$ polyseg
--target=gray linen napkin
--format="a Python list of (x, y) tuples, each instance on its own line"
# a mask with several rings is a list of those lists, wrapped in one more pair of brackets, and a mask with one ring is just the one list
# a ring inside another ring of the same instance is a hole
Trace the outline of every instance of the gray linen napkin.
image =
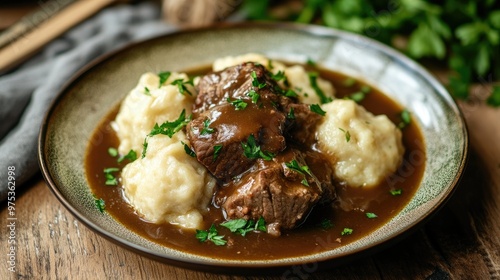
[(76, 71), (101, 54), (117, 48), (129, 42), (138, 40), (173, 31), (175, 28), (160, 21), (160, 10), (158, 6), (148, 3), (144, 3), (137, 5), (124, 5), (112, 7), (104, 10), (92, 18), (77, 26), (45, 47), (41, 53), (13, 72), (0, 77), (0, 202), (7, 198), (8, 170), (9, 166), (15, 166), (15, 175), (16, 189), (20, 188), (23, 183), (38, 172), (37, 153), (37, 138), (43, 117), (55, 96), (64, 84)]

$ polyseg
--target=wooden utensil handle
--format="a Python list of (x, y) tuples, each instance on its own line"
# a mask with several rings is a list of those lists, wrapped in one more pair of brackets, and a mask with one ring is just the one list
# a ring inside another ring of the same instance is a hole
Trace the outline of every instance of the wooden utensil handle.
[(84, 1), (76, 1), (68, 5), (35, 28), (0, 50), (0, 73), (5, 72), (28, 58), (45, 45), (62, 34), (68, 29), (94, 14), (105, 7), (118, 1), (112, 0), (86, 0)]

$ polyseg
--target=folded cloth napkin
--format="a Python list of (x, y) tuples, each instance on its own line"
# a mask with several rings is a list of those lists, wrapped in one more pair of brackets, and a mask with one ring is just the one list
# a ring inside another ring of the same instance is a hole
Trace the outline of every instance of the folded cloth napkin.
[(17, 190), (27, 180), (38, 172), (37, 155), (37, 139), (42, 120), (48, 108), (63, 84), (83, 66), (101, 54), (120, 47), (129, 42), (143, 39), (172, 31), (176, 28), (160, 21), (160, 7), (149, 2), (136, 5), (126, 5), (114, 6), (104, 10), (95, 16), (75, 27), (62, 36), (45, 47), (42, 52), (11, 73), (0, 77), (0, 201), (5, 201), (8, 191), (8, 171), (12, 165), (15, 169), (15, 182)]

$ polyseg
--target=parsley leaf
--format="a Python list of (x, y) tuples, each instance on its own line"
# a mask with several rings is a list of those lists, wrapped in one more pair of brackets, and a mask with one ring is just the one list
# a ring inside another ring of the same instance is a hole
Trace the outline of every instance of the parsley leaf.
[(294, 109), (295, 108), (291, 107), (289, 112), (286, 117), (287, 119), (291, 119), (291, 120), (295, 119), (295, 116)]
[(342, 236), (349, 235), (353, 233), (353, 229), (349, 228), (344, 228), (342, 232), (341, 233)]
[(322, 220), (319, 224), (320, 227), (326, 230), (333, 228), (333, 224), (331, 220), (326, 218)]
[(236, 219), (231, 220), (221, 223), (220, 225), (229, 229), (231, 232), (239, 234), (243, 236), (244, 236), (249, 232), (254, 231), (258, 231), (267, 232), (267, 227), (266, 229), (265, 221), (263, 217), (261, 217), (255, 222), (254, 220)]
[(188, 145), (182, 141), (181, 142), (182, 146), (183, 144), (184, 150), (186, 153), (188, 155), (192, 157), (196, 157), (196, 155), (194, 151), (188, 146), (190, 145)]
[(180, 93), (183, 95), (186, 93), (188, 93), (191, 97), (192, 95), (192, 94), (185, 85), (190, 84), (193, 82), (191, 81), (185, 81), (181, 78), (182, 79), (177, 79), (172, 82), (171, 85), (176, 85)]
[(253, 135), (254, 134), (250, 134), (246, 143), (244, 142), (241, 143), (244, 151), (244, 155), (248, 158), (251, 159), (262, 158), (265, 160), (273, 160), (271, 159), (275, 156), (273, 153), (267, 152), (262, 151), (260, 147), (257, 143)]
[(306, 178), (306, 175), (312, 176), (312, 174), (308, 166), (306, 165), (300, 165), (295, 159), (285, 164), (286, 167), (299, 173), (303, 175), (304, 177), (301, 183), (306, 186), (309, 186), (309, 184)]
[(216, 161), (216, 160), (220, 153), (223, 146), (221, 145), (215, 145), (214, 148), (213, 158), (212, 161)]
[(345, 130), (341, 128), (338, 129), (343, 132), (345, 136), (346, 142), (349, 142), (351, 138), (350, 132), (347, 130)]
[(360, 103), (366, 96), (366, 94), (365, 93), (361, 91), (356, 91), (358, 92), (353, 93), (348, 96), (348, 98), (356, 102), (356, 103)]
[(311, 87), (313, 88), (316, 94), (320, 99), (321, 104), (324, 104), (332, 101), (332, 99), (331, 97), (327, 97), (319, 86), (317, 82), (319, 75), (317, 72), (309, 72), (308, 74)]
[(104, 213), (105, 209), (105, 202), (102, 198), (98, 198), (94, 196), (94, 202), (98, 210), (102, 213)]
[(115, 148), (112, 147), (108, 148), (108, 154), (113, 157), (114, 157), (118, 156), (118, 150)]
[(258, 101), (260, 97), (260, 96), (256, 91), (252, 89), (253, 90), (251, 90), (246, 94), (251, 98), (252, 102), (252, 103), (256, 104)]
[(215, 129), (209, 127), (209, 126), (211, 123), (210, 119), (207, 118), (207, 119), (203, 121), (203, 128), (201, 132), (200, 131), (200, 135), (204, 135), (211, 134), (215, 132)]
[(259, 82), (257, 75), (255, 71), (252, 71), (251, 74), (252, 80), (252, 84), (253, 86), (259, 88), (257, 89), (261, 89), (265, 87), (266, 85), (265, 81), (264, 83)]
[(144, 90), (144, 94), (150, 96), (151, 96), (151, 93), (149, 88), (147, 87), (145, 87)]
[(119, 157), (117, 161), (119, 163), (120, 163), (124, 160), (127, 159), (131, 162), (135, 161), (137, 158), (137, 153), (133, 150), (131, 149), (127, 154)]
[(234, 109), (237, 110), (242, 110), (246, 108), (248, 104), (243, 100), (240, 99), (232, 100), (232, 102), (228, 96), (227, 101), (236, 108)]
[(401, 129), (407, 127), (411, 122), (411, 115), (409, 111), (405, 109), (400, 114), (401, 121), (398, 125), (399, 128)]
[(212, 242), (216, 245), (218, 246), (222, 246), (226, 244), (228, 242), (222, 238), (224, 238), (224, 236), (218, 235), (218, 231), (213, 223), (207, 232), (207, 230), (196, 230), (196, 234), (195, 235), (197, 239), (201, 242), (211, 241)]
[(159, 81), (159, 85), (158, 88), (159, 88), (167, 81), (171, 74), (171, 72), (167, 72), (169, 71), (165, 72), (160, 72), (158, 75), (160, 79)]
[(175, 133), (179, 131), (191, 121), (191, 116), (190, 116), (186, 118), (185, 115), (185, 109), (183, 109), (178, 118), (178, 119), (172, 122), (167, 121), (160, 125), (159, 126), (157, 122), (154, 127), (148, 135), (149, 137), (154, 136), (160, 134), (166, 135), (170, 137), (171, 138)]
[(374, 213), (370, 212), (368, 212), (365, 214), (367, 218), (371, 219), (379, 217)]
[(311, 104), (310, 106), (310, 110), (313, 112), (322, 116), (325, 116), (326, 114), (326, 112), (322, 110), (323, 109), (319, 106), (321, 105), (315, 104)]
[(401, 195), (402, 193), (402, 189), (393, 189), (395, 190), (390, 190), (390, 194), (394, 196)]
[(105, 184), (106, 185), (113, 186), (118, 185), (118, 183), (117, 179), (113, 173), (116, 172), (117, 172), (121, 169), (117, 168), (105, 168), (103, 171), (106, 179)]

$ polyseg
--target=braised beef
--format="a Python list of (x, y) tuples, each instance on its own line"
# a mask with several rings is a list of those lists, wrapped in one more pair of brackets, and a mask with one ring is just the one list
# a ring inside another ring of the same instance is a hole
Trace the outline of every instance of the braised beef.
[[(336, 196), (332, 181), (333, 173), (327, 160), (323, 159), (322, 155), (312, 149), (315, 128), (321, 116), (312, 112), (308, 105), (299, 103), (293, 98), (287, 97), (268, 71), (261, 64), (245, 63), (203, 76), (196, 87), (198, 93), (193, 109), (193, 119), (186, 128), (187, 135), (198, 160), (219, 180), (220, 186), (216, 193), (214, 203), (223, 210), (227, 219), (243, 218), (256, 220), (263, 217), (268, 225), (268, 230), (271, 234), (279, 235), (282, 229), (291, 229), (299, 225), (317, 203), (332, 202)], [(245, 152), (245, 147), (254, 153)]]
[(331, 201), (336, 197), (332, 183), (332, 170), (328, 167), (321, 171), (319, 178), (314, 174), (296, 170), (290, 164), (295, 163), (297, 167), (308, 166), (310, 161), (317, 161), (317, 157), (308, 159), (309, 155), (298, 150), (288, 149), (275, 157), (270, 162), (259, 158), (251, 171), (247, 173), (238, 181), (222, 189), (217, 193), (215, 201), (225, 210), (225, 214), (228, 219), (235, 219), (240, 218), (257, 220), (262, 216), (268, 223), (268, 233), (275, 235), (280, 235), (282, 229), (292, 229), (305, 219), (314, 206), (321, 200), (326, 201)]

